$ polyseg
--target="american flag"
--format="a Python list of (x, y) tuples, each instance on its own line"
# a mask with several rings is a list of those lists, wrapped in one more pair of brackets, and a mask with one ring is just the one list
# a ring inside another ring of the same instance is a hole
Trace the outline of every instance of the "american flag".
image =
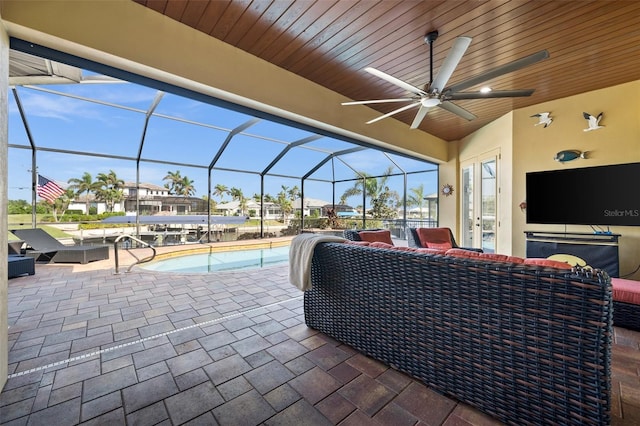
[(60, 196), (66, 191), (53, 181), (46, 178), (38, 174), (37, 194), (48, 202), (52, 203)]

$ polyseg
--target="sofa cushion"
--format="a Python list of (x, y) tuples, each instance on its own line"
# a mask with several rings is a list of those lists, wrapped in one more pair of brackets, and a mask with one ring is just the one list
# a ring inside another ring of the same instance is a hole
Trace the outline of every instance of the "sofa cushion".
[(393, 242), (391, 238), (391, 234), (389, 230), (379, 230), (375, 231), (359, 231), (358, 233), (362, 241), (375, 242), (383, 242), (388, 244), (393, 245)]
[(393, 248), (396, 250), (400, 251), (404, 251), (415, 252), (419, 249), (415, 247), (401, 246), (394, 246)]
[(417, 248), (416, 251), (418, 253), (432, 254), (441, 255), (445, 255), (447, 251), (445, 250), (438, 249), (432, 248)]
[(494, 261), (506, 262), (511, 263), (524, 263), (524, 259), (519, 257), (493, 253), (486, 253), (478, 253), (478, 258), (483, 259)]
[(392, 245), (394, 244), (389, 244), (385, 242), (379, 241), (374, 241), (369, 244), (369, 247), (380, 248), (385, 248), (390, 249), (396, 248)]
[(572, 265), (568, 264), (569, 263), (543, 258), (524, 258), (524, 264), (531, 265), (535, 265), (555, 268), (560, 269), (572, 269)]
[(476, 258), (478, 257), (480, 253), (463, 249), (457, 248), (451, 248), (447, 250), (446, 251), (446, 255), (455, 257), (472, 258)]
[(640, 305), (640, 281), (637, 281), (619, 278), (611, 278), (612, 287), (613, 293), (613, 300), (616, 301), (639, 305)]
[(371, 243), (368, 241), (359, 241), (349, 240), (345, 240), (344, 243), (346, 244), (359, 245), (363, 246), (367, 246)]
[(524, 259), (518, 257), (500, 254), (479, 252), (458, 248), (455, 248), (447, 250), (446, 255), (456, 257), (471, 258), (481, 260), (492, 261), (496, 262), (517, 263), (524, 263)]

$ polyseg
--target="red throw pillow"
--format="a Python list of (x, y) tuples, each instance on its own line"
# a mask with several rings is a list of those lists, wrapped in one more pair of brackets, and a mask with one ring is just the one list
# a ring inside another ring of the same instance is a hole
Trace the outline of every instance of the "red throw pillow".
[(376, 231), (359, 231), (358, 233), (362, 241), (375, 242), (383, 242), (388, 244), (393, 245), (393, 242), (391, 238), (391, 234), (389, 230), (380, 230)]
[(572, 269), (572, 266), (567, 263), (549, 259), (541, 258), (524, 258), (524, 264), (530, 265), (534, 265), (550, 267), (560, 269)]

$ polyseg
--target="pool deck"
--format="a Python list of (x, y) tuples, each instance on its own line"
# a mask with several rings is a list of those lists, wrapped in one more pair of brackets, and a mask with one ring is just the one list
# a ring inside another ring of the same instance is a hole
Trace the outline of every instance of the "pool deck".
[[(275, 266), (264, 269), (203, 274), (184, 274), (142, 271), (135, 266), (130, 273), (115, 274), (114, 259), (80, 264), (36, 264), (36, 274), (8, 280), (9, 350), (9, 378), (0, 396), (0, 425), (80, 424), (245, 425), (497, 425), (501, 423), (466, 405), (436, 393), (422, 383), (392, 369), (305, 325), (301, 292), (288, 283), (288, 267)], [(640, 417), (640, 333), (616, 328), (614, 337), (612, 383), (613, 425), (639, 425)], [(157, 249), (162, 254), (193, 251), (193, 246), (170, 246)], [(128, 265), (125, 255), (120, 265)], [(215, 243), (216, 249), (226, 243)]]

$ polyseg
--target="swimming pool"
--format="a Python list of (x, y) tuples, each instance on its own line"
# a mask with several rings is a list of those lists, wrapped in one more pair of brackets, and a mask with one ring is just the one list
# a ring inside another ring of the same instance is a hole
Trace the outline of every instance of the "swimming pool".
[(288, 261), (289, 255), (289, 245), (280, 247), (207, 253), (188, 255), (159, 260), (139, 265), (143, 269), (162, 272), (201, 273), (262, 268), (282, 264)]

